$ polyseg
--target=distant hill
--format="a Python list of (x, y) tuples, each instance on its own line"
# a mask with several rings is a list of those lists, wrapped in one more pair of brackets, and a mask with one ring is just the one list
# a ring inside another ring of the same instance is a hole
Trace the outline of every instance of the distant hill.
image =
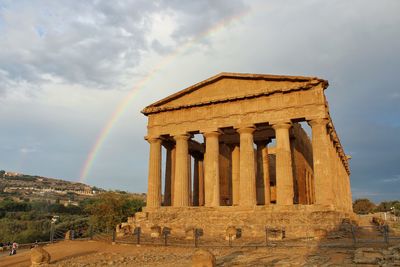
[(85, 198), (92, 197), (101, 192), (106, 190), (97, 187), (93, 187), (82, 183), (66, 181), (64, 180), (39, 176), (19, 173), (14, 172), (0, 171), (0, 199), (7, 197), (22, 199), (43, 199), (65, 202), (77, 201)]
[[(70, 204), (75, 205), (81, 200), (94, 197), (98, 194), (106, 191), (104, 189), (78, 182), (74, 182), (34, 175), (25, 174), (0, 170), (0, 200), (10, 197), (16, 200), (46, 200), (50, 202), (57, 202), (63, 204)], [(135, 196), (140, 199), (145, 199), (146, 194), (136, 193), (129, 193), (118, 190), (115, 191), (119, 193), (126, 193)]]

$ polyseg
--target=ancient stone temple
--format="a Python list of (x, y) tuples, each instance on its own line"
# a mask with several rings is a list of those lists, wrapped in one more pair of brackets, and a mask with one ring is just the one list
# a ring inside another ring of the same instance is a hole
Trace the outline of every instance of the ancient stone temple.
[[(221, 73), (165, 98), (147, 107), (141, 112), (148, 117), (148, 132), (145, 138), (148, 142), (150, 151), (148, 181), (147, 205), (143, 212), (130, 219), (130, 223), (141, 226), (144, 232), (154, 226), (170, 228), (177, 233), (182, 233), (188, 228), (202, 228), (206, 234), (213, 235), (223, 234), (227, 226), (241, 227), (244, 235), (254, 236), (262, 235), (265, 226), (284, 225), (288, 235), (298, 236), (305, 227), (314, 227), (317, 220), (319, 228), (332, 229), (352, 214), (352, 202), (350, 186), (348, 158), (345, 154), (330, 116), (324, 90), (329, 86), (326, 80), (313, 77), (267, 75), (260, 74)], [(311, 139), (301, 126), (309, 124)]]

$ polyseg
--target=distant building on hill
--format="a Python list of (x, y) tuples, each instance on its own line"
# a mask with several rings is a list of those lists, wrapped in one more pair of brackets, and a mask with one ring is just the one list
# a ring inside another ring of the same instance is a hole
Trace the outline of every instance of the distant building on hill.
[(13, 177), (20, 176), (23, 174), (16, 172), (5, 172), (4, 176)]

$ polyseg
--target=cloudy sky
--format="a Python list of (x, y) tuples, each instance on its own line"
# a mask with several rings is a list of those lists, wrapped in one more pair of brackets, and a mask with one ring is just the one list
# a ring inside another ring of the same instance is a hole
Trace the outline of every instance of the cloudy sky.
[[(86, 183), (102, 187), (137, 192), (146, 192), (148, 147), (143, 138), (146, 132), (146, 117), (139, 113), (141, 109), (152, 102), (223, 71), (316, 76), (329, 80), (330, 86), (326, 92), (337, 131), (347, 154), (351, 154), (352, 186), (354, 198), (365, 197), (378, 201), (400, 198), (400, 86), (397, 80), (400, 74), (400, 0), (310, 1), (269, 1), (209, 0), (187, 1), (182, 0), (158, 1), (70, 1), (0, 0), (0, 169), (76, 181), (80, 180), (88, 157), (99, 136), (116, 111), (120, 109), (83, 179)], [(128, 105), (122, 106), (129, 99)]]

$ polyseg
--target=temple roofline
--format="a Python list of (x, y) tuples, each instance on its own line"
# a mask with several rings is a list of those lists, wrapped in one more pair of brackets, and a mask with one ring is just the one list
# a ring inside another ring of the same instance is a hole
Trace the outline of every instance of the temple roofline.
[[(329, 84), (327, 80), (322, 79), (315, 77), (295, 76), (281, 75), (259, 74), (240, 73), (236, 73), (222, 72), (205, 80), (195, 84), (189, 87), (169, 96), (158, 101), (144, 108), (141, 112), (145, 115), (161, 112), (165, 110), (178, 109), (183, 107), (176, 107), (160, 108), (159, 106), (169, 102), (194, 91), (199, 88), (207, 85), (217, 81), (224, 78), (240, 79), (257, 80), (282, 81), (305, 82), (309, 82), (312, 87), (318, 84), (322, 83), (323, 88), (326, 89)], [(304, 89), (308, 89), (306, 88), (292, 88), (286, 91)], [(193, 106), (209, 104), (211, 103), (198, 103)], [(225, 99), (230, 101), (235, 99)], [(275, 93), (273, 92), (268, 92), (268, 94)], [(242, 99), (243, 97), (239, 98)]]

